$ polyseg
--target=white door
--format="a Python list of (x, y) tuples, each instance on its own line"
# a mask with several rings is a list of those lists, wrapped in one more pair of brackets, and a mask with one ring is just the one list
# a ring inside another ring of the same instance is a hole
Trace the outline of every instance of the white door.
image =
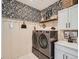
[(2, 40), (1, 44), (2, 42), (2, 49), (1, 47), (2, 51), (1, 54), (2, 52), (2, 57), (1, 55), (2, 59), (12, 59), (12, 31), (10, 26), (10, 22), (8, 21), (2, 21), (2, 37), (1, 42)]
[(78, 29), (78, 5), (76, 5), (69, 8), (69, 15), (70, 25), (70, 29)]
[(58, 29), (67, 29), (68, 25), (67, 27), (68, 17), (68, 8), (67, 8), (65, 9), (64, 9), (58, 12)]

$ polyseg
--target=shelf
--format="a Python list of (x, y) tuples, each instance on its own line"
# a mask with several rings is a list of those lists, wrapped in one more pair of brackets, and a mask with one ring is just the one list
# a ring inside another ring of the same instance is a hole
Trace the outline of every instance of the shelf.
[(56, 19), (52, 19), (43, 21), (38, 22), (40, 23), (44, 23), (52, 21), (54, 21), (58, 20), (57, 17)]

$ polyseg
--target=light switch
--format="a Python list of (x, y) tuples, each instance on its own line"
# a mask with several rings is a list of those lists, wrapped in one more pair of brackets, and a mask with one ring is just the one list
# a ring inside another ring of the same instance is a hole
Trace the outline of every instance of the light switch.
[(11, 30), (13, 27), (13, 22), (10, 22), (9, 27)]

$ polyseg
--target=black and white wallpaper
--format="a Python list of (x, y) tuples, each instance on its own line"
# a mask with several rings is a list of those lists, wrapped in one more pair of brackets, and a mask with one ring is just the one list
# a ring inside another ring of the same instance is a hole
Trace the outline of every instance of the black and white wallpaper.
[(36, 22), (41, 20), (41, 16), (40, 11), (36, 9), (22, 3), (15, 0), (3, 0), (2, 5), (2, 16), (4, 17), (13, 18), (25, 20), (30, 21), (35, 21)]
[(47, 10), (53, 10), (51, 11), (52, 15), (50, 16), (57, 15), (59, 10), (63, 9), (62, 0), (61, 0), (59, 1), (58, 1), (47, 8), (41, 11), (43, 17), (46, 21), (46, 18), (47, 14), (45, 14), (49, 11)]
[(30, 21), (39, 22), (40, 21), (42, 17), (41, 16), (41, 12), (43, 17), (46, 21), (46, 16), (47, 16), (46, 12), (50, 9), (52, 9), (52, 15), (57, 15), (59, 10), (63, 9), (62, 8), (62, 3), (63, 2), (59, 1), (53, 4), (47, 8), (41, 11), (31, 7), (27, 5), (22, 3), (15, 0), (2, 0), (2, 16), (4, 17), (13, 18), (25, 20)]

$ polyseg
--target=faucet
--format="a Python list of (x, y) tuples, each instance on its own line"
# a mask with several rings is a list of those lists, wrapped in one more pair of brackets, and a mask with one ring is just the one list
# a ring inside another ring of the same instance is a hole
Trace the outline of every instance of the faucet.
[(69, 42), (73, 43), (73, 41), (69, 33), (68, 43)]

